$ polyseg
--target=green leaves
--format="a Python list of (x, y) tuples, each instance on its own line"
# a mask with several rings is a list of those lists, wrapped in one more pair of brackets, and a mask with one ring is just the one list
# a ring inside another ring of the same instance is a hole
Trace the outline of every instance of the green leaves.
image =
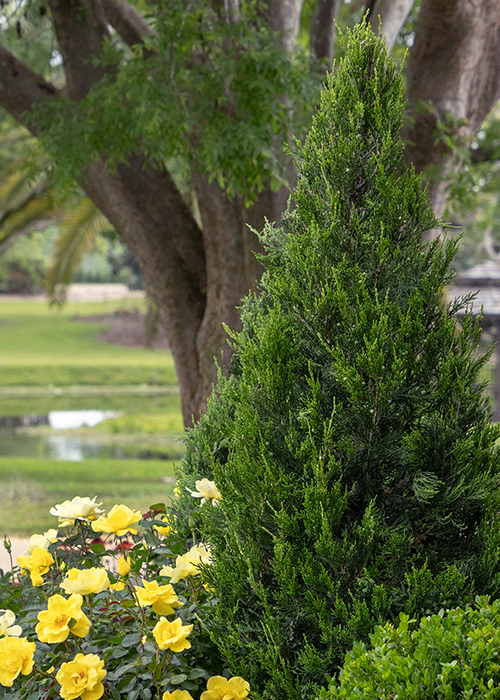
[(498, 601), (490, 604), (488, 597), (478, 598), (475, 605), (443, 611), (423, 618), (418, 626), (405, 615), (400, 614), (400, 622), (397, 627), (391, 624), (376, 628), (368, 645), (358, 643), (347, 655), (337, 681), (331, 681), (329, 687), (320, 691), (318, 700), (333, 700), (356, 697), (360, 700), (379, 698), (387, 699), (395, 697), (413, 700), (424, 698), (439, 700), (479, 697), (484, 698), (499, 698), (500, 668), (498, 650), (500, 639), (500, 609)]
[(205, 0), (185, 4), (177, 0), (164, 7), (161, 3), (147, 9), (154, 14), (156, 36), (148, 40), (151, 50), (147, 57), (118, 43), (99, 60), (116, 64), (117, 74), (94, 85), (87, 98), (76, 104), (62, 97), (37, 108), (35, 120), (45, 131), (43, 143), (57, 165), (56, 176), (62, 180), (79, 178), (85, 164), (104, 156), (112, 169), (133, 153), (142, 152), (156, 165), (162, 167), (167, 159), (178, 156), (219, 183), (231, 198), (239, 193), (249, 205), (268, 180), (275, 188), (288, 180), (282, 148), (293, 128), (299, 135), (307, 127), (320, 84), (309, 72), (309, 59), (304, 51), (287, 52), (282, 47), (282, 38), (261, 20), (253, 3), (243, 3), (238, 20), (229, 23)]

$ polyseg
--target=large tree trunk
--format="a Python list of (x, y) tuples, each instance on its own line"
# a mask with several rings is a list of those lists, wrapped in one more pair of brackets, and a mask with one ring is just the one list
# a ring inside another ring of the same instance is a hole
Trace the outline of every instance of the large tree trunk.
[[(260, 243), (247, 224), (257, 229), (262, 228), (266, 217), (271, 220), (278, 219), (286, 204), (287, 194), (285, 188), (276, 193), (266, 186), (254, 205), (247, 210), (236, 196), (231, 202), (219, 187), (199, 172), (192, 173), (204, 230), (199, 228), (168, 172), (155, 170), (138, 154), (133, 154), (113, 172), (108, 171), (104, 161), (93, 163), (85, 168), (80, 183), (87, 194), (110, 221), (134, 255), (140, 267), (148, 293), (155, 301), (172, 350), (180, 387), (184, 424), (188, 426), (198, 419), (216, 380), (216, 360), (225, 372), (232, 354), (223, 325), (235, 330), (240, 328), (239, 307), (248, 290), (254, 290), (262, 269), (254, 257), (254, 251), (261, 251)], [(137, 45), (151, 30), (134, 8), (123, 0), (71, 0), (49, 0), (51, 16), (63, 59), (66, 78), (65, 92), (69, 99), (77, 101), (85, 97), (94, 83), (113, 70), (93, 61), (108, 36), (108, 24), (112, 24), (126, 42)], [(36, 135), (40, 135), (29, 116), (33, 106), (59, 94), (52, 85), (0, 47), (0, 104)], [(284, 45), (290, 49), (297, 35), (302, 0), (276, 0), (267, 4), (273, 28), (282, 32)], [(238, 2), (233, 0), (228, 19), (237, 18)]]
[[(446, 123), (451, 136), (466, 146), (471, 136), (475, 134), (500, 96), (500, 0), (422, 0), (414, 44), (410, 54), (407, 85), (411, 121), (405, 133), (407, 139), (406, 158), (408, 163), (412, 162), (420, 172), (431, 165), (435, 167), (429, 179), (429, 190), (437, 217), (442, 216), (446, 204), (448, 184), (447, 177), (458, 164), (457, 154), (442, 139), (436, 138), (439, 122)], [(429, 237), (439, 236), (439, 230), (429, 231)]]

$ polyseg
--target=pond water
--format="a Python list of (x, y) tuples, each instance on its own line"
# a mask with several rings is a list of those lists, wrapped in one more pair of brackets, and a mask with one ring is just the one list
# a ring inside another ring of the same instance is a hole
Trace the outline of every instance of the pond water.
[(140, 435), (136, 436), (132, 435), (119, 436), (106, 434), (78, 434), (78, 429), (92, 428), (107, 419), (123, 415), (123, 411), (115, 411), (94, 409), (84, 410), (61, 410), (49, 411), (46, 415), (32, 414), (17, 416), (0, 416), (0, 456), (9, 457), (30, 457), (69, 461), (81, 461), (85, 459), (163, 459), (167, 460), (179, 458), (184, 450), (178, 441), (174, 439), (161, 439)]

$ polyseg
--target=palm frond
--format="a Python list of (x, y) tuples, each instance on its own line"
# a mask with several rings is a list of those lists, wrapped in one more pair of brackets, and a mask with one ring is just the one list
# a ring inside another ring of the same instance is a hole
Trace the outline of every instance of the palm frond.
[(4, 214), (22, 207), (23, 203), (31, 198), (33, 194), (42, 194), (50, 190), (52, 186), (46, 173), (42, 171), (35, 178), (25, 170), (17, 168), (15, 164), (11, 164), (11, 166), (0, 175), (0, 212)]
[(105, 228), (109, 227), (109, 223), (105, 216), (101, 213), (90, 199), (85, 198), (80, 201), (76, 208), (68, 212), (61, 221), (61, 234), (54, 245), (53, 261), (46, 278), (46, 289), (51, 305), (61, 305), (66, 301), (68, 289), (80, 265), (83, 258), (91, 249), (97, 237)]
[(52, 195), (50, 193), (33, 193), (31, 197), (26, 200), (19, 206), (4, 213), (0, 218), (0, 243), (4, 243), (16, 233), (26, 233), (33, 229), (31, 225), (52, 217), (56, 214)]

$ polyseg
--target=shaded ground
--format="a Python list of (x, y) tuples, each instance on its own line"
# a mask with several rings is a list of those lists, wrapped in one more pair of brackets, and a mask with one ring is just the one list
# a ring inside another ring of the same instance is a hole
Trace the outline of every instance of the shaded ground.
[[(108, 314), (84, 316), (75, 315), (72, 320), (78, 322), (101, 323), (109, 323), (110, 327), (105, 331), (95, 336), (97, 339), (110, 344), (128, 347), (148, 347), (145, 317), (137, 308), (133, 310), (117, 310), (112, 314)], [(168, 349), (168, 341), (164, 333), (162, 328), (158, 326), (155, 338), (149, 346), (153, 349)]]

